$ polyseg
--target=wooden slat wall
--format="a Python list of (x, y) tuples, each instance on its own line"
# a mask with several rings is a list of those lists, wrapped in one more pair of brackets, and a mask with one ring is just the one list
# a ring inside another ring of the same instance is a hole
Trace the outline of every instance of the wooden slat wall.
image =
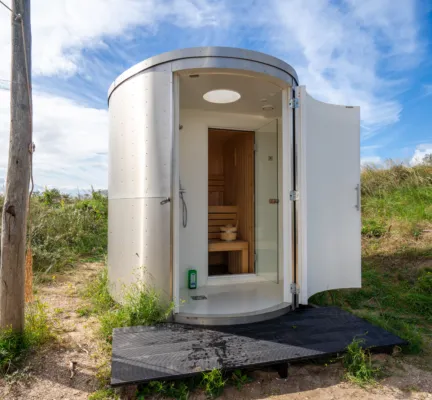
[(214, 203), (218, 204), (223, 203), (224, 189), (225, 185), (224, 180), (224, 176), (222, 175), (209, 175), (208, 180), (209, 204)]
[[(238, 238), (249, 242), (249, 273), (254, 272), (254, 205), (253, 201), (254, 195), (254, 132), (245, 132), (234, 135), (224, 143), (224, 159), (225, 185), (224, 200), (226, 205), (236, 205), (238, 210)], [(230, 270), (240, 270), (240, 260), (238, 254), (229, 254)], [(238, 268), (231, 265), (235, 264)]]
[(209, 206), (208, 217), (208, 239), (220, 239), (220, 227), (229, 224), (235, 225), (237, 221), (237, 207), (233, 207), (231, 206), (227, 207), (223, 206)]

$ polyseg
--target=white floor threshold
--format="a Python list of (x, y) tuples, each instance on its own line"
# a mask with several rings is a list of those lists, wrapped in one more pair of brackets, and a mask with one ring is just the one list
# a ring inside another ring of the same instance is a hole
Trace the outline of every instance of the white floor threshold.
[[(213, 276), (209, 276), (207, 280), (207, 286), (216, 286), (230, 284), (248, 283), (269, 282), (270, 280), (264, 277), (251, 273), (249, 274), (237, 274), (227, 275)], [(274, 283), (276, 282), (271, 282)]]
[(193, 289), (184, 288), (180, 290), (180, 299), (179, 314), (195, 315), (197, 317), (210, 317), (215, 318), (222, 317), (226, 318), (246, 316), (259, 315), (280, 310), (290, 305), (283, 302), (283, 284), (265, 281), (261, 282), (234, 282), (234, 284), (209, 285)]

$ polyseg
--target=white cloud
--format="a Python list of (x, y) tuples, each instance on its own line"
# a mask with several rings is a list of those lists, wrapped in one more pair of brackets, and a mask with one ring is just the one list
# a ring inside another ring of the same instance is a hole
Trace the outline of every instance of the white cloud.
[[(38, 75), (71, 75), (78, 72), (84, 49), (106, 46), (105, 40), (116, 36), (130, 34), (131, 30), (139, 26), (155, 30), (160, 22), (167, 21), (182, 27), (198, 28), (208, 26), (222, 25), (229, 17), (222, 4), (208, 0), (33, 0), (31, 9), (33, 45), (33, 74)], [(10, 13), (2, 6), (0, 11), (0, 79), (7, 79), (10, 74)]]
[(417, 145), (413, 155), (410, 162), (411, 165), (417, 165), (421, 163), (422, 163), (424, 156), (428, 154), (432, 154), (432, 143), (428, 143), (430, 144), (423, 144)]
[[(35, 183), (41, 186), (52, 186), (64, 188), (89, 188), (91, 184), (98, 188), (107, 188), (107, 182), (108, 121), (108, 111), (84, 107), (70, 100), (35, 91), (33, 98), (34, 104), (34, 141), (36, 145), (36, 151), (34, 155), (34, 171)], [(0, 176), (5, 176), (9, 136), (9, 91), (0, 90), (0, 104), (8, 107), (0, 107)]]
[[(59, 76), (64, 77), (85, 72), (82, 68), (86, 60), (84, 51), (91, 48), (108, 46), (110, 39), (121, 36), (136, 40), (132, 35), (134, 28), (143, 27), (155, 34), (159, 24), (167, 21), (179, 27), (192, 28), (223, 26), (229, 19), (229, 14), (225, 12), (223, 4), (209, 0), (32, 0), (32, 75)], [(86, 188), (90, 185), (107, 188), (107, 162), (108, 124), (107, 111), (85, 107), (64, 97), (51, 95), (34, 90), (34, 138), (37, 148), (34, 158), (35, 182), (41, 186), (56, 186), (64, 189), (77, 187)], [(4, 8), (0, 6), (0, 175), (2, 179), (6, 174), (9, 133), (9, 92), (10, 62), (10, 13)], [(101, 64), (94, 76), (87, 76), (87, 80), (98, 79), (98, 73), (105, 73), (104, 69), (111, 66)], [(121, 50), (116, 49), (115, 57)], [(126, 61), (119, 58), (119, 63)]]
[(361, 157), (361, 165), (364, 166), (368, 165), (381, 166), (383, 165), (383, 161), (381, 157), (377, 156), (368, 156), (364, 157)]
[(307, 84), (309, 91), (320, 100), (341, 104), (360, 105), (363, 123), (367, 129), (364, 136), (372, 135), (381, 127), (398, 121), (403, 107), (396, 99), (406, 85), (399, 79), (386, 77), (386, 73), (390, 72), (392, 76), (416, 63), (421, 52), (417, 34), (419, 25), (416, 19), (416, 1), (399, 1), (396, 6), (394, 0), (347, 0), (340, 2), (329, 0), (316, 0), (312, 2), (301, 0), (273, 0), (268, 2), (265, 14), (258, 5), (254, 13), (263, 15), (259, 22), (266, 28), (266, 34), (270, 34), (269, 44), (281, 56), (296, 67), (302, 84)]

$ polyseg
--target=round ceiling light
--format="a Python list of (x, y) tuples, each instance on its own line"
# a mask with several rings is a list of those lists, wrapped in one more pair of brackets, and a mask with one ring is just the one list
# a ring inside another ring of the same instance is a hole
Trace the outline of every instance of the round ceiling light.
[(237, 92), (232, 90), (224, 89), (216, 89), (218, 90), (213, 90), (208, 92), (203, 95), (204, 100), (205, 100), (212, 103), (223, 104), (232, 103), (239, 100), (242, 96)]

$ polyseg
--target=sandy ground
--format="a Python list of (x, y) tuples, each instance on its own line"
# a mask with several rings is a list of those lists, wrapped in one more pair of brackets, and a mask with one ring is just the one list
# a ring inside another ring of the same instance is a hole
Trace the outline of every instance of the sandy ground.
[[(36, 399), (40, 400), (69, 399), (85, 399), (101, 385), (96, 376), (100, 365), (105, 360), (99, 348), (103, 344), (97, 337), (95, 333), (99, 322), (93, 317), (80, 317), (75, 310), (85, 304), (79, 295), (80, 290), (102, 266), (95, 263), (80, 265), (77, 269), (60, 275), (38, 287), (38, 295), (41, 300), (47, 303), (56, 325), (58, 339), (29, 357), (23, 370), (11, 377), (0, 380), (0, 399)], [(326, 365), (291, 365), (288, 379), (278, 379), (277, 373), (262, 371), (252, 372), (253, 382), (247, 385), (240, 391), (233, 387), (227, 387), (220, 399), (294, 399), (298, 400), (317, 399), (432, 399), (432, 367), (424, 358), (381, 355), (373, 356), (384, 368), (387, 377), (381, 380), (375, 387), (364, 389), (343, 381), (343, 370), (339, 362)], [(120, 393), (120, 399), (133, 399), (128, 393), (135, 393), (134, 387)], [(199, 391), (191, 395), (192, 400), (205, 400), (205, 395)]]

